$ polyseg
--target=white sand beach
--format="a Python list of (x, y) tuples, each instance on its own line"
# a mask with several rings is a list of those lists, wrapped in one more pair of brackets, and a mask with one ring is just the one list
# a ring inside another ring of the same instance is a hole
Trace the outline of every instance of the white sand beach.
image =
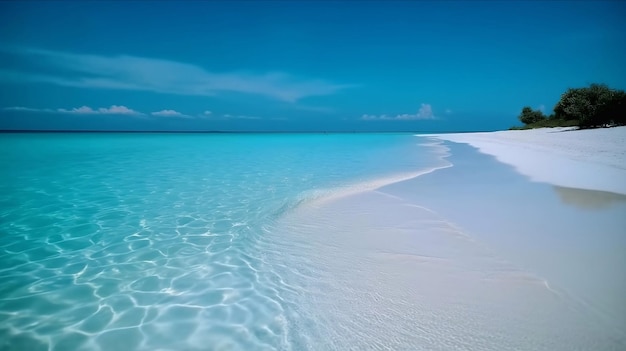
[[(297, 295), (283, 297), (293, 304), (303, 322), (310, 320), (325, 321), (308, 327), (317, 340), (326, 340), (327, 344), (314, 346), (330, 349), (421, 349), (438, 350), (461, 349), (488, 350), (618, 350), (626, 347), (626, 309), (622, 298), (626, 292), (623, 269), (626, 265), (623, 212), (626, 207), (626, 169), (626, 127), (578, 131), (551, 129), (483, 133), (424, 135), (439, 139), (476, 146), (483, 153), (496, 156), (500, 163), (487, 156), (464, 148), (443, 156), (454, 165), (378, 188), (342, 194), (323, 202), (313, 201), (288, 214), (271, 233), (287, 245), (295, 245), (304, 255), (290, 259), (290, 267), (309, 267), (305, 273), (300, 268), (283, 274), (307, 275), (311, 281), (293, 289), (307, 292), (305, 299)], [(605, 207), (589, 208), (569, 204), (563, 197), (591, 197), (603, 192), (570, 189), (565, 187), (608, 191), (618, 198)]]
[(514, 166), (518, 171), (534, 180), (566, 187), (605, 191), (622, 194), (626, 194), (626, 127), (583, 130), (572, 130), (572, 128), (545, 128), (529, 130), (504, 131), (480, 133), (468, 133), (425, 135), (452, 142), (469, 144), (477, 148), (482, 152), (494, 156), (500, 161)]

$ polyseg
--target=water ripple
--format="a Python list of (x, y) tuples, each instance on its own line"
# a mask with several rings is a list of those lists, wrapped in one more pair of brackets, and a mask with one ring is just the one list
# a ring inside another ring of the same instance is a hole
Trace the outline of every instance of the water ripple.
[[(298, 319), (294, 296), (305, 297), (326, 287), (322, 284), (314, 284), (310, 277), (325, 277), (305, 260), (303, 266), (292, 267), (289, 260), (300, 255), (303, 243), (268, 243), (266, 229), (303, 195), (317, 188), (334, 188), (372, 177), (430, 167), (435, 157), (417, 157), (407, 150), (415, 145), (412, 136), (351, 136), (347, 142), (346, 136), (249, 136), (17, 135), (0, 138), (0, 164), (13, 166), (0, 177), (0, 350), (194, 350), (219, 349), (238, 350), (315, 349), (315, 337), (306, 330), (315, 330), (311, 321)], [(300, 284), (279, 274), (283, 267), (293, 269), (295, 279), (306, 278)], [(268, 260), (281, 255), (283, 260)]]

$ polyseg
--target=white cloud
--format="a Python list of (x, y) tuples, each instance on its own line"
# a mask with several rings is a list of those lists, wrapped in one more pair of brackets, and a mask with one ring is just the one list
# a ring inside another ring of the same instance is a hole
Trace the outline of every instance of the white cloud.
[(61, 108), (57, 109), (57, 112), (64, 113), (70, 113), (87, 114), (91, 114), (98, 113), (91, 108), (87, 106), (81, 106), (83, 107), (69, 109), (71, 110)]
[(61, 108), (56, 111), (60, 113), (85, 114), (106, 114), (137, 115), (142, 115), (142, 113), (128, 108), (128, 107), (120, 105), (113, 105), (108, 108), (103, 108), (93, 109), (88, 106), (82, 106), (78, 108), (66, 109)]
[(215, 115), (212, 111), (208, 110), (206, 110), (201, 113), (196, 115), (196, 117), (204, 119), (219, 119), (219, 117)]
[(143, 115), (143, 113), (133, 110), (125, 106), (119, 105), (113, 105), (108, 108), (102, 108), (94, 109), (88, 106), (83, 106), (76, 108), (67, 109), (61, 108), (56, 109), (43, 108), (43, 109), (23, 107), (6, 107), (1, 109), (7, 111), (34, 112), (45, 113), (53, 113), (76, 114), (96, 114), (111, 115), (115, 114), (122, 115)]
[(154, 116), (165, 117), (180, 117), (185, 118), (190, 117), (186, 115), (177, 111), (169, 109), (165, 109), (160, 111), (150, 113)]
[(29, 112), (54, 112), (54, 110), (48, 109), (43, 109), (31, 108), (18, 106), (15, 106), (11, 107), (6, 107), (2, 108), (2, 110), (7, 111)]
[(124, 106), (122, 106), (112, 105), (109, 109), (103, 108), (98, 109), (99, 113), (116, 114), (139, 114), (139, 112), (135, 111)]
[(234, 92), (260, 95), (284, 101), (293, 102), (309, 96), (330, 95), (351, 85), (338, 84), (316, 79), (300, 79), (284, 73), (270, 72), (264, 74), (239, 72), (229, 73), (214, 73), (195, 65), (159, 59), (123, 55), (113, 56), (92, 55), (36, 49), (7, 50), (6, 48), (0, 48), (22, 62), (37, 62), (39, 67), (44, 67), (46, 74), (38, 71), (34, 65), (29, 71), (17, 71), (1, 70), (0, 79), (50, 83), (63, 86), (91, 88), (148, 91), (173, 94), (207, 96), (225, 92)]
[(361, 119), (364, 120), (421, 120), (434, 119), (436, 118), (433, 112), (430, 104), (426, 104), (422, 103), (420, 108), (417, 113), (413, 114), (399, 114), (394, 116), (390, 116), (385, 114), (381, 115), (374, 115), (366, 114), (362, 115)]
[(422, 103), (420, 109), (419, 109), (415, 119), (432, 119), (435, 117), (430, 104), (426, 104)]

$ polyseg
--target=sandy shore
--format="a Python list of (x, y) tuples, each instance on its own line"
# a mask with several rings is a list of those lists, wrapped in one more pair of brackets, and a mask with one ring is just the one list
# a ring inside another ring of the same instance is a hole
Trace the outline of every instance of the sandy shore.
[(544, 182), (559, 186), (584, 189), (605, 191), (622, 194), (626, 194), (626, 127), (585, 130), (573, 130), (569, 128), (546, 128), (530, 130), (477, 133), (442, 134), (424, 135), (447, 141), (470, 144), (486, 154), (495, 156), (499, 161), (514, 166), (516, 170), (535, 181)]
[(524, 350), (621, 349), (624, 340), (610, 328), (606, 329), (569, 297), (540, 276), (517, 268), (483, 242), (475, 239), (438, 214), (413, 202), (378, 191), (367, 191), (335, 199), (320, 206), (302, 206), (281, 221), (280, 226), (272, 230), (272, 235), (285, 235), (283, 243), (297, 246), (302, 255), (289, 259), (289, 267), (307, 267), (306, 271), (280, 272), (284, 278), (296, 273), (302, 286), (293, 286), (295, 291), (307, 291), (301, 296), (284, 298), (292, 303), (300, 321), (308, 325), (307, 330), (316, 342), (311, 348), (330, 349), (405, 349), (444, 350), (459, 349), (488, 350)]
[[(423, 172), (412, 178), (386, 179), (303, 204), (284, 216), (267, 234), (287, 247), (266, 258), (284, 269), (279, 272), (295, 293), (282, 296), (293, 308), (296, 320), (306, 327), (311, 337), (311, 347), (329, 349), (392, 349), (555, 350), (588, 349), (621, 350), (626, 344), (623, 296), (626, 291), (626, 281), (617, 268), (625, 265), (623, 228), (624, 195), (611, 194), (618, 199), (602, 198), (593, 207), (587, 201), (600, 193), (591, 189), (626, 194), (625, 127), (586, 131), (565, 131), (554, 129), (463, 134), (426, 135), (437, 139), (469, 144), (479, 149), (482, 154), (464, 145), (452, 145), (441, 155), (452, 167), (441, 166), (435, 171)], [(285, 258), (284, 252), (299, 252), (298, 256)]]

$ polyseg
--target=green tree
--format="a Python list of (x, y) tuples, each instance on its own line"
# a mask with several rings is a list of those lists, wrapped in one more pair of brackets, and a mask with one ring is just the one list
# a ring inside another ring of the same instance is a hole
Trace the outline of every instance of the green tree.
[(626, 125), (626, 92), (618, 90), (613, 90), (608, 102), (598, 111), (597, 119), (599, 123), (604, 124)]
[(534, 110), (530, 107), (527, 106), (523, 108), (521, 113), (519, 117), (518, 117), (521, 122), (527, 125), (530, 124), (539, 122), (546, 119), (546, 117), (542, 112), (538, 110)]
[(624, 91), (610, 89), (606, 84), (592, 84), (588, 87), (582, 88), (569, 89), (562, 95), (560, 100), (556, 105), (554, 109), (556, 118), (566, 120), (578, 120), (581, 127), (585, 128), (601, 126), (607, 124), (624, 124), (624, 101), (625, 95)]

